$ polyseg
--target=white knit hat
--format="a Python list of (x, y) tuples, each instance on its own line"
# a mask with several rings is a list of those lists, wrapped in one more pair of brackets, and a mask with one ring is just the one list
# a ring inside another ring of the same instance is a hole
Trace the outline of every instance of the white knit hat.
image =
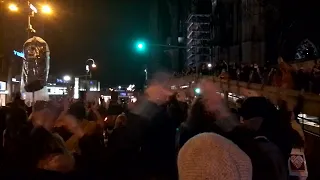
[(229, 140), (219, 135), (212, 133), (204, 133), (196, 136), (187, 141), (180, 151), (178, 157), (178, 163), (179, 179), (182, 180), (252, 180), (252, 167), (250, 158), (242, 151), (239, 147)]

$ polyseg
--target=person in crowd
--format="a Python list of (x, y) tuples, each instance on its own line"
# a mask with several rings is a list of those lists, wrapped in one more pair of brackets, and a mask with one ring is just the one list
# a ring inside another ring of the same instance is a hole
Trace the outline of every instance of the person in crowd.
[[(86, 109), (85, 102), (64, 103), (60, 109), (61, 103), (39, 101), (35, 103), (28, 122), (26, 111), (20, 107), (12, 106), (0, 109), (0, 129), (4, 136), (4, 148), (0, 155), (5, 158), (0, 169), (7, 165), (8, 172), (20, 172), (28, 179), (48, 179), (49, 177), (57, 179), (127, 179), (181, 180), (196, 179), (220, 179), (286, 180), (288, 175), (286, 164), (292, 148), (304, 143), (294, 139), (300, 134), (292, 130), (288, 109), (283, 104), (279, 110), (267, 99), (258, 95), (246, 99), (241, 102), (237, 101), (238, 107), (232, 112), (226, 105), (220, 94), (215, 93), (220, 90), (212, 81), (202, 80), (197, 86), (202, 90), (198, 97), (194, 98), (191, 107), (186, 102), (186, 95), (182, 92), (174, 92), (159, 81), (150, 83), (143, 96), (135, 103), (130, 104), (126, 110), (117, 102), (118, 98), (117, 94), (113, 93), (109, 105), (104, 107), (97, 104)], [(89, 121), (87, 114), (90, 110), (94, 121)], [(103, 132), (107, 135), (107, 143), (103, 142)], [(57, 127), (64, 129), (67, 135), (57, 130)], [(238, 121), (237, 116), (243, 121)], [(105, 115), (104, 123), (102, 120)]]
[(211, 113), (207, 111), (205, 106), (203, 102), (205, 100), (201, 97), (197, 98), (196, 98), (192, 105), (191, 105), (188, 117), (186, 121), (187, 122), (182, 123), (179, 129), (179, 147), (182, 147), (189, 139), (198, 134), (205, 132), (213, 132), (221, 134), (222, 133), (220, 129), (218, 128), (214, 122), (215, 121), (214, 117)]
[(13, 101), (7, 104), (8, 107), (16, 107), (21, 108), (25, 110), (28, 110), (28, 108), (25, 103), (24, 100), (21, 99), (21, 93), (19, 92), (15, 93), (14, 96)]
[(75, 161), (71, 153), (67, 149), (63, 140), (58, 134), (52, 132), (56, 122), (62, 110), (54, 102), (37, 101), (33, 107), (33, 111), (30, 117), (30, 133), (28, 142), (28, 148), (26, 148), (25, 154), (28, 158), (28, 165), (26, 168), (30, 173), (36, 176), (47, 176), (52, 173), (56, 175), (63, 173), (71, 172), (74, 168)]
[(132, 135), (127, 126), (128, 119), (124, 113), (121, 113), (116, 119), (114, 130), (112, 132), (109, 137), (108, 143), (107, 148), (108, 146), (108, 152), (110, 157), (108, 160), (110, 167), (108, 168), (110, 171), (108, 177), (112, 179), (133, 179), (137, 178), (137, 173), (136, 168), (139, 167), (137, 161), (137, 156), (139, 149), (133, 145), (132, 141), (135, 141)]
[[(1, 136), (6, 128), (6, 117), (8, 109), (8, 107), (1, 107), (0, 110), (0, 135), (1, 133)], [(5, 155), (4, 152), (4, 147), (2, 146), (3, 144), (3, 138), (0, 138), (0, 146), (1, 144), (0, 149), (0, 167), (5, 163), (3, 163)]]
[(287, 140), (291, 138), (290, 136), (291, 132), (291, 128), (290, 124), (281, 119), (281, 117), (278, 112), (276, 108), (270, 101), (263, 97), (250, 97), (245, 100), (240, 110), (240, 115), (243, 120), (245, 125), (251, 129), (256, 131), (258, 135), (263, 135), (273, 142), (279, 147), (283, 154), (284, 159), (288, 159), (291, 152), (292, 146), (291, 142)]
[(176, 179), (177, 174), (176, 169), (176, 148), (175, 144), (176, 128), (176, 124), (174, 120), (169, 116), (167, 109), (167, 105), (169, 97), (173, 95), (172, 91), (171, 91), (158, 83), (152, 85), (146, 89), (145, 94), (146, 98), (145, 101), (140, 103), (140, 108), (134, 112), (143, 118), (147, 119), (145, 131), (143, 137), (143, 141), (141, 147), (142, 165), (145, 172), (144, 174), (147, 178), (162, 179)]
[[(11, 107), (13, 108), (8, 108), (7, 111), (5, 119), (6, 123), (6, 128), (3, 132), (3, 145), (5, 156), (5, 162), (6, 166), (5, 167), (9, 170), (17, 169), (21, 170), (26, 167), (24, 167), (25, 157), (23, 153), (21, 153), (21, 149), (22, 149), (26, 148), (27, 144), (27, 139), (29, 131), (27, 124), (27, 114), (25, 110), (21, 108), (17, 107)], [(20, 161), (22, 162), (20, 163), (16, 163)]]
[[(84, 104), (80, 102), (71, 105), (67, 113), (67, 117), (70, 118), (75, 118), (77, 122), (79, 122), (81, 128), (85, 134), (95, 136), (99, 139), (100, 137), (101, 141), (103, 139), (102, 135), (103, 129), (104, 128), (100, 126), (98, 122), (102, 120), (98, 120), (97, 122), (93, 121), (88, 121), (86, 118), (86, 109)], [(75, 134), (69, 138), (66, 142), (66, 147), (67, 145), (68, 150), (74, 153), (81, 154), (79, 144), (79, 137)], [(91, 108), (92, 111), (97, 113), (96, 110), (92, 110), (94, 108)]]
[(241, 150), (238, 146), (229, 140), (219, 135), (212, 133), (202, 133), (188, 140), (179, 152), (178, 159), (178, 165), (179, 179), (182, 180), (252, 180), (252, 166), (251, 161), (247, 154)]

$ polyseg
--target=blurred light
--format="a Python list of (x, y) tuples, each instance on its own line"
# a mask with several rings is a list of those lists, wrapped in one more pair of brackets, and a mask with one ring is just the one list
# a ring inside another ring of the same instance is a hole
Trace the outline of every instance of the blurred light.
[(212, 64), (210, 63), (206, 66), (208, 66), (208, 68), (212, 68)]
[(201, 89), (199, 88), (195, 88), (195, 92), (196, 94), (200, 94), (201, 93)]
[(141, 52), (145, 51), (146, 48), (145, 43), (146, 42), (141, 41), (137, 41), (136, 46), (137, 51)]
[(61, 95), (65, 94), (65, 93), (67, 89), (66, 87), (47, 87), (48, 90), (48, 94), (51, 95)]
[(43, 5), (42, 8), (41, 8), (43, 13), (47, 14), (51, 14), (52, 12), (52, 10), (50, 6), (48, 5)]
[(12, 82), (21, 82), (16, 79), (17, 78), (12, 78)]
[(70, 81), (71, 79), (71, 77), (69, 75), (65, 75), (63, 78), (64, 81)]
[(89, 70), (89, 65), (86, 65), (86, 71), (89, 72), (90, 68)]
[(90, 88), (89, 91), (98, 91), (97, 88)]
[(132, 104), (133, 103), (137, 102), (137, 98), (136, 97), (132, 97), (131, 100)]
[(97, 67), (95, 63), (93, 63), (92, 66), (92, 68), (96, 68)]
[(147, 73), (147, 69), (144, 69), (144, 72)]
[(15, 55), (24, 59), (25, 59), (24, 53), (22, 52), (20, 52), (15, 50), (13, 51), (14, 55)]
[(79, 99), (79, 78), (75, 78), (74, 93), (74, 99)]
[(11, 5), (10, 3), (8, 7), (10, 11), (14, 11), (14, 12), (18, 11), (18, 6), (15, 4), (11, 3)]
[(121, 89), (121, 86), (118, 86), (118, 89)]
[(39, 12), (38, 11), (36, 7), (30, 3), (30, 5), (29, 6), (31, 10), (35, 13)]

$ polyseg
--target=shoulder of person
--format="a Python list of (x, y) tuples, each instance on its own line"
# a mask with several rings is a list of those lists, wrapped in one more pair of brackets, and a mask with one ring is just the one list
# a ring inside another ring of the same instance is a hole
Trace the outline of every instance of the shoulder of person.
[(251, 154), (247, 153), (251, 159), (253, 165), (256, 169), (254, 173), (255, 173), (258, 179), (265, 179), (268, 177), (269, 180), (272, 176), (272, 179), (279, 180), (286, 180), (288, 175), (286, 163), (284, 159), (283, 155), (279, 148), (272, 142), (265, 137), (263, 136), (259, 136), (254, 138), (254, 145), (252, 146), (253, 150), (252, 149)]

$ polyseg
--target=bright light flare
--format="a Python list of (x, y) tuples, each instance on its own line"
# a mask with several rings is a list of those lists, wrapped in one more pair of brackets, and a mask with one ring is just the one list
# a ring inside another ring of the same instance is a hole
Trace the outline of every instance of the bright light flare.
[(196, 88), (195, 91), (196, 94), (200, 94), (201, 93), (201, 89), (200, 88)]
[(96, 68), (97, 66), (94, 62), (92, 65), (92, 68)]
[(48, 14), (52, 14), (52, 10), (50, 6), (48, 5), (43, 5), (41, 9), (43, 13)]
[(208, 68), (212, 68), (212, 64), (210, 63), (206, 66), (208, 66)]
[(17, 5), (12, 3), (11, 4), (10, 3), (8, 7), (10, 11), (14, 11), (15, 12), (19, 10)]
[(65, 75), (63, 78), (63, 80), (67, 82), (71, 80), (71, 77), (69, 75)]

